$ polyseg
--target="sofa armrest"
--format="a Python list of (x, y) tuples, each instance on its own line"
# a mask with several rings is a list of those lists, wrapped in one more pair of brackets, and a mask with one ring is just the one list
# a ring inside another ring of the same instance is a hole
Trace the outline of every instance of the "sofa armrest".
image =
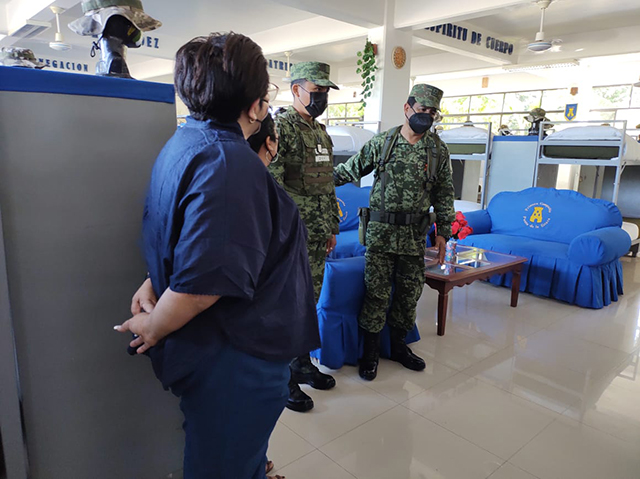
[(619, 227), (607, 227), (582, 234), (573, 239), (569, 246), (568, 252), (568, 256), (571, 261), (588, 266), (596, 266), (608, 263), (625, 255), (628, 251), (631, 245), (631, 241), (629, 235)]
[(487, 210), (478, 210), (465, 213), (466, 220), (468, 221), (470, 227), (473, 228), (473, 234), (487, 234), (491, 232), (492, 223), (491, 218)]

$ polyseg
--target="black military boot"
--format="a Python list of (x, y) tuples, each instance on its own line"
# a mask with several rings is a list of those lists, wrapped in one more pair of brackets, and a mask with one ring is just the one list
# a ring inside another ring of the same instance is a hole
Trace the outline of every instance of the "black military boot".
[(332, 376), (324, 374), (312, 363), (309, 354), (294, 359), (291, 364), (292, 380), (298, 384), (307, 384), (315, 389), (322, 390), (327, 390), (333, 388), (336, 384), (335, 380)]
[(416, 371), (421, 371), (425, 369), (426, 365), (424, 360), (413, 353), (407, 345), (405, 340), (407, 333), (405, 330), (397, 328), (390, 327), (391, 346), (390, 351), (390, 360), (398, 362), (408, 369)]
[(314, 408), (314, 403), (311, 397), (310, 397), (302, 391), (299, 385), (292, 380), (289, 380), (289, 397), (286, 406), (289, 409), (298, 412), (306, 412)]
[(371, 381), (376, 379), (379, 360), (380, 350), (380, 333), (373, 333), (363, 330), (364, 335), (363, 354), (362, 358), (359, 361), (359, 373), (360, 377), (366, 380)]

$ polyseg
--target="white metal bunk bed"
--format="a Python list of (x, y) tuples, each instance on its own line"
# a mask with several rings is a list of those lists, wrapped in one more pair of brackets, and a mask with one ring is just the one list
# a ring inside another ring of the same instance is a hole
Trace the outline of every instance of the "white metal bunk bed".
[[(490, 167), (490, 158), (493, 136), (491, 133), (492, 122), (478, 122), (470, 126), (464, 123), (441, 123), (435, 126), (441, 126), (445, 128), (453, 126), (457, 126), (457, 128), (449, 129), (443, 129), (438, 136), (448, 145), (451, 160), (472, 161), (480, 161), (482, 166), (478, 183), (481, 187), (480, 205), (482, 209), (486, 207), (486, 188)], [(478, 128), (478, 126), (486, 126), (486, 128)]]
[[(622, 174), (627, 166), (640, 166), (640, 144), (632, 137), (627, 134), (627, 120), (614, 120), (607, 123), (620, 127), (602, 126), (602, 121), (586, 121), (577, 123), (588, 126), (573, 126), (543, 137), (543, 126), (552, 122), (543, 122), (540, 129), (536, 159), (533, 187), (537, 185), (540, 165), (574, 165), (596, 167), (596, 180), (594, 184), (593, 196), (598, 198), (598, 182), (604, 178), (603, 166), (615, 168), (615, 172), (611, 196), (611, 201), (618, 204)], [(632, 253), (637, 254), (640, 243), (638, 228), (634, 223), (624, 222), (622, 227), (630, 236), (632, 240)], [(553, 122), (556, 126), (568, 124), (574, 125), (576, 122)]]

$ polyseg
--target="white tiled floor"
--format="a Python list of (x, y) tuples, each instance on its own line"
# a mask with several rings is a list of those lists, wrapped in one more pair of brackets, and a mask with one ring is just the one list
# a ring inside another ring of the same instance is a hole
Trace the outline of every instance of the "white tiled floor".
[(313, 397), (317, 407), (307, 415), (285, 411), (272, 438), (268, 456), (276, 463), (278, 473), (294, 479), (640, 479), (640, 259), (623, 258), (626, 294), (618, 302), (600, 310), (588, 310), (525, 294), (521, 295), (518, 308), (509, 308), (510, 290), (479, 283), (455, 290), (451, 298), (446, 337), (435, 336), (436, 293), (426, 287), (419, 305), (419, 324), (422, 340), (411, 347), (427, 360), (427, 370), (418, 374), (404, 369), (400, 365), (382, 359), (377, 380), (368, 383), (359, 378), (355, 367), (346, 367), (334, 373), (338, 384), (333, 391), (305, 390)]

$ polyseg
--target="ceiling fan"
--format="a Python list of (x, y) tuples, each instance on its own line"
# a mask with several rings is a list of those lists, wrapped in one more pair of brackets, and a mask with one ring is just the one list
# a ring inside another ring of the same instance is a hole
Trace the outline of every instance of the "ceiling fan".
[(55, 14), (57, 29), (55, 35), (54, 41), (49, 43), (50, 48), (59, 51), (66, 51), (71, 49), (71, 44), (65, 43), (60, 27), (60, 22), (59, 15), (65, 11), (64, 9), (56, 6), (50, 6), (51, 11)]
[(545, 11), (554, 0), (536, 0), (535, 3), (541, 8), (541, 15), (540, 30), (536, 33), (535, 40), (527, 46), (528, 50), (535, 53), (542, 53), (550, 50), (554, 52), (560, 51), (562, 40), (558, 39), (554, 39), (550, 41), (544, 40), (544, 25)]

